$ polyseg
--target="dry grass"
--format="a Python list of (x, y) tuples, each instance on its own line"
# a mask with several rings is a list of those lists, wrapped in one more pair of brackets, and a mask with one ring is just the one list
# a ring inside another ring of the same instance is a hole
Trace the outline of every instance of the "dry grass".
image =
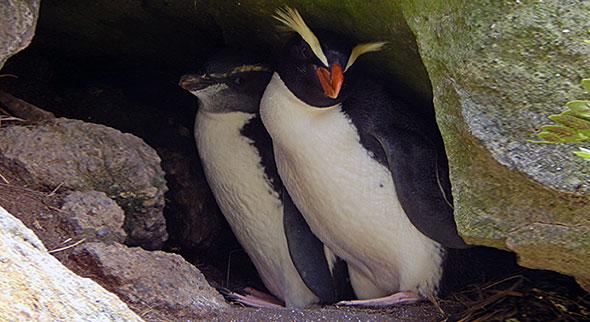
[[(50, 250), (49, 249), (48, 253), (54, 253), (66, 250), (74, 247), (82, 243), (86, 240), (86, 238), (82, 238), (82, 239), (70, 245), (56, 249)], [(71, 238), (70, 239), (71, 241)]]
[(492, 321), (515, 322), (564, 321), (569, 322), (590, 321), (590, 295), (584, 295), (570, 287), (567, 291), (559, 281), (554, 281), (553, 286), (551, 281), (538, 281), (523, 275), (514, 275), (503, 279), (483, 285), (469, 287), (461, 292), (454, 294), (453, 298), (447, 301), (461, 304), (464, 308), (452, 321), (465, 322), (475, 322)]

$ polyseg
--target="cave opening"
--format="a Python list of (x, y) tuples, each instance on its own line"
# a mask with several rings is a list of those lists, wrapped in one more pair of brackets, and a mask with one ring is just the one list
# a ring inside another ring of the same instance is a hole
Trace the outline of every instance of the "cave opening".
[[(231, 40), (232, 35), (222, 31), (213, 18), (189, 7), (185, 16), (171, 19), (160, 6), (167, 2), (149, 1), (105, 2), (101, 4), (69, 0), (57, 2), (43, 1), (35, 36), (30, 46), (8, 60), (0, 73), (0, 89), (59, 116), (102, 124), (136, 135), (145, 141), (160, 154), (169, 190), (166, 195), (166, 207), (164, 211), (169, 238), (164, 247), (166, 251), (178, 253), (201, 270), (212, 284), (231, 288), (249, 286), (265, 290), (254, 267), (234, 236), (220, 212), (206, 183), (197, 153), (193, 136), (193, 127), (198, 99), (177, 85), (182, 74), (198, 69), (204, 60)], [(370, 70), (376, 73), (394, 91), (422, 108), (422, 113), (434, 122), (434, 109), (432, 105), (432, 90), (428, 93), (415, 91), (395, 80), (388, 70), (368, 63)], [(254, 42), (251, 47), (263, 52), (273, 51)], [(86, 22), (76, 30), (77, 19), (81, 19)], [(563, 285), (572, 285), (572, 281), (568, 279)], [(193, 17), (200, 17), (200, 21), (192, 21)], [(426, 75), (423, 82), (430, 85)]]
[[(133, 42), (120, 35), (88, 34), (85, 38), (63, 26), (72, 26), (68, 12), (62, 12), (67, 4), (57, 5), (47, 1), (42, 1), (35, 35), (30, 45), (7, 61), (1, 72), (0, 89), (16, 97), (61, 117), (101, 124), (138, 136), (159, 153), (165, 173), (168, 189), (164, 213), (169, 238), (162, 250), (180, 254), (203, 272), (213, 286), (238, 287), (250, 286), (264, 290), (255, 268), (240, 245), (217, 207), (203, 175), (193, 136), (194, 120), (198, 103), (195, 97), (177, 85), (182, 74), (197, 70), (208, 55), (224, 45), (222, 34), (214, 26), (205, 31), (193, 31), (179, 37), (187, 43), (175, 39), (176, 46), (166, 47), (161, 43), (174, 37), (169, 34), (182, 28), (197, 28), (193, 25), (180, 22), (172, 23), (167, 32), (161, 31), (155, 36), (148, 33), (156, 31), (145, 25), (137, 25), (129, 13), (129, 20), (117, 24), (107, 20), (111, 17), (79, 15), (78, 19), (106, 19), (104, 29), (119, 27), (123, 29), (147, 29), (132, 35), (144, 34), (148, 40)], [(70, 3), (70, 12), (79, 14), (93, 5), (75, 6)], [(206, 39), (195, 42), (188, 39), (196, 34), (207, 34)], [(111, 43), (112, 48), (102, 50), (97, 42)], [(146, 45), (146, 53), (142, 53), (141, 45)], [(149, 11), (146, 7), (134, 9)], [(207, 45), (198, 48), (197, 43)], [(105, 5), (99, 10), (107, 10)]]
[[(169, 238), (163, 250), (178, 253), (202, 270), (213, 285), (264, 288), (250, 260), (237, 241), (218, 208), (205, 180), (196, 149), (193, 134), (194, 120), (198, 103), (195, 97), (177, 85), (180, 77), (187, 72), (196, 71), (208, 56), (232, 42), (232, 34), (225, 34), (212, 17), (191, 7), (186, 8), (187, 15), (170, 19), (165, 12), (187, 4), (168, 4), (168, 8), (160, 2), (94, 3), (67, 1), (58, 3), (42, 1), (34, 39), (28, 47), (8, 60), (2, 71), (7, 77), (0, 77), (0, 89), (61, 117), (76, 119), (106, 125), (138, 136), (157, 151), (162, 161), (168, 188), (164, 213)], [(430, 97), (421, 96), (377, 66), (365, 63), (371, 72), (383, 77), (383, 83), (409, 100), (418, 101), (423, 113), (434, 121), (434, 112)], [(268, 53), (274, 49), (254, 44), (248, 49)]]

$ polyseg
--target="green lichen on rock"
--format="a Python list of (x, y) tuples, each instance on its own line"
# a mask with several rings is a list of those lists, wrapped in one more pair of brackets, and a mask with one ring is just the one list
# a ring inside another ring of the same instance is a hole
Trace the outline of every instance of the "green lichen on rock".
[(576, 227), (553, 224), (534, 223), (523, 227), (510, 233), (506, 244), (515, 251), (529, 254), (529, 256), (522, 258), (521, 263), (539, 268), (547, 269), (557, 271), (563, 271), (564, 267), (570, 268), (567, 273), (581, 278), (590, 279), (590, 270), (585, 259), (590, 256), (590, 250), (587, 239), (590, 234), (590, 228), (581, 226)]
[(583, 75), (587, 75), (590, 50), (580, 39), (587, 37), (589, 5), (573, 1), (521, 2), (462, 1), (434, 4), (429, 1), (404, 1), (401, 5), (410, 26), (416, 35), (421, 55), (433, 86), (433, 97), (438, 121), (448, 153), (455, 206), (455, 215), (459, 230), (468, 242), (510, 249), (518, 253), (521, 263), (530, 267), (549, 268), (572, 275), (586, 276), (590, 247), (590, 241), (583, 237), (576, 246), (580, 248), (563, 247), (561, 235), (549, 234), (549, 230), (540, 230), (535, 234), (526, 234), (527, 244), (516, 243), (522, 227), (528, 227), (534, 223), (546, 223), (575, 233), (562, 235), (568, 238), (575, 236), (576, 228), (587, 229), (590, 225), (590, 168), (583, 158), (572, 158), (568, 147), (542, 145), (526, 142), (545, 121), (548, 115), (558, 112), (561, 105), (573, 97), (585, 97), (578, 84)]

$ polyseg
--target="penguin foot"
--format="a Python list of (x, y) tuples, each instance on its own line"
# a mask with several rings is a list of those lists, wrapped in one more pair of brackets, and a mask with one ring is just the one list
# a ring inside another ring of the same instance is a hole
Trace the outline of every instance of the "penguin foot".
[(278, 305), (283, 305), (283, 302), (278, 299), (274, 296), (270, 294), (260, 291), (250, 287), (246, 287), (243, 291), (250, 295), (269, 302), (274, 303)]
[(414, 303), (420, 300), (420, 299), (416, 293), (410, 291), (401, 292), (395, 293), (389, 296), (377, 298), (363, 300), (359, 300), (341, 301), (335, 304), (338, 306), (365, 306), (380, 307), (392, 305), (407, 304)]
[(259, 308), (283, 308), (284, 306), (281, 301), (273, 296), (251, 288), (246, 288), (241, 292), (242, 294), (236, 291), (235, 292), (223, 287), (218, 286), (216, 288), (224, 297), (227, 301), (238, 304), (242, 304), (247, 306)]

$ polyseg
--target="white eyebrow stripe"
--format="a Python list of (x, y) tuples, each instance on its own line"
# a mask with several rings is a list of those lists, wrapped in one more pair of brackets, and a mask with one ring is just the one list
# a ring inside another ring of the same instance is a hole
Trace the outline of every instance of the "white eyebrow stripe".
[(314, 53), (323, 64), (327, 67), (329, 67), (327, 58), (323, 52), (319, 41), (308, 26), (305, 23), (298, 11), (287, 6), (282, 9), (277, 9), (274, 18), (284, 24), (291, 29), (299, 34), (310, 47)]

